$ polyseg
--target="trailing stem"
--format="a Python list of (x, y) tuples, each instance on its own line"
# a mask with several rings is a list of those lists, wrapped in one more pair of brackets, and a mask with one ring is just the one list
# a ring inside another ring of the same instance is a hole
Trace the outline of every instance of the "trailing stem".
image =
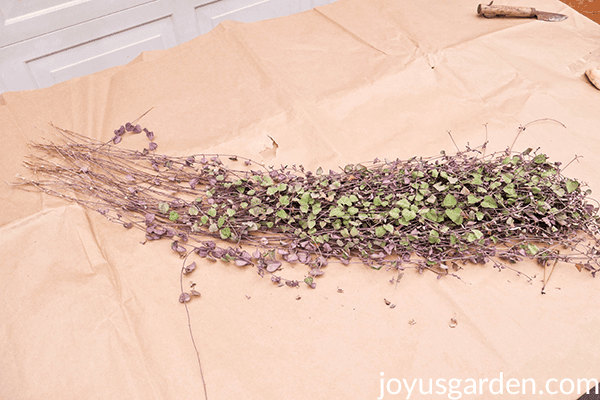
[[(543, 265), (560, 262), (573, 264), (594, 274), (598, 271), (598, 207), (590, 202), (589, 191), (581, 181), (565, 177), (560, 162), (551, 162), (545, 154), (529, 149), (518, 153), (510, 149), (485, 155), (485, 145), (449, 155), (444, 152), (435, 157), (387, 160), (345, 165), (337, 171), (308, 171), (301, 165), (267, 167), (237, 155), (199, 154), (177, 157), (157, 154), (153, 133), (138, 125), (129, 124), (115, 131), (115, 137), (106, 144), (57, 127), (59, 141), (31, 144), (36, 153), (24, 162), (34, 175), (17, 183), (23, 188), (31, 188), (81, 204), (128, 228), (144, 230), (147, 240), (169, 239), (173, 250), (182, 255), (194, 253), (201, 257), (255, 267), (261, 276), (270, 275), (273, 283), (295, 287), (300, 282), (280, 277), (279, 272), (283, 262), (304, 264), (310, 267), (303, 282), (314, 288), (326, 265), (332, 261), (348, 264), (358, 262), (373, 268), (431, 270), (440, 276), (453, 274), (464, 265), (489, 263), (502, 270), (526, 258), (535, 260)], [(146, 132), (148, 147), (139, 152), (116, 146), (126, 132), (137, 133)]]

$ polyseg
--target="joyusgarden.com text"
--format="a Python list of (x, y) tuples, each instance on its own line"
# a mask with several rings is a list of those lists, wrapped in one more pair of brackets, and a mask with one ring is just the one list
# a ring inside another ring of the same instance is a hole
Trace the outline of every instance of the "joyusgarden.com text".
[(378, 400), (387, 399), (402, 399), (419, 398), (423, 395), (438, 396), (455, 400), (472, 396), (493, 395), (505, 396), (510, 395), (537, 395), (541, 396), (556, 395), (580, 395), (586, 393), (592, 388), (590, 392), (596, 394), (600, 393), (598, 379), (570, 378), (551, 378), (539, 383), (534, 378), (506, 378), (502, 372), (495, 378), (467, 378), (463, 379), (455, 378), (413, 378), (413, 379), (386, 377), (383, 371), (380, 375)]

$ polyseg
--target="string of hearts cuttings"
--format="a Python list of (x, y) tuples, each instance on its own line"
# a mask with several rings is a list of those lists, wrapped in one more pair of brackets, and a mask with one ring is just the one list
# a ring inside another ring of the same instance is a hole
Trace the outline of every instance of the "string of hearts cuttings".
[[(275, 285), (294, 287), (304, 284), (314, 289), (329, 262), (347, 265), (358, 263), (371, 268), (398, 271), (391, 282), (400, 280), (407, 269), (460, 279), (458, 271), (472, 264), (488, 264), (499, 270), (511, 270), (529, 280), (533, 279), (516, 268), (523, 259), (535, 260), (544, 270), (544, 289), (557, 264), (570, 264), (595, 276), (600, 267), (598, 203), (590, 197), (591, 191), (584, 182), (565, 176), (564, 171), (578, 156), (565, 165), (532, 148), (519, 152), (512, 150), (517, 138), (531, 123), (554, 120), (536, 120), (520, 128), (511, 146), (504, 151), (486, 154), (487, 141), (481, 146), (459, 150), (451, 156), (442, 150), (438, 156), (361, 162), (325, 172), (321, 167), (312, 172), (299, 165), (266, 166), (239, 155), (225, 154), (201, 154), (178, 156), (159, 155), (154, 133), (138, 124), (138, 119), (115, 130), (112, 140), (103, 142), (52, 125), (54, 139), (30, 144), (35, 153), (25, 158), (24, 164), (33, 174), (12, 184), (22, 189), (39, 191), (68, 200), (100, 213), (110, 221), (143, 231), (147, 241), (168, 240), (171, 248), (182, 260), (179, 300), (184, 305), (201, 294), (194, 288), (184, 291), (182, 277), (196, 270), (195, 257), (232, 263), (239, 267), (254, 267), (261, 277), (268, 276)], [(281, 274), (285, 263), (298, 263), (308, 266), (303, 280), (287, 279)], [(144, 133), (149, 144), (142, 151), (123, 148), (120, 144), (124, 137)]]

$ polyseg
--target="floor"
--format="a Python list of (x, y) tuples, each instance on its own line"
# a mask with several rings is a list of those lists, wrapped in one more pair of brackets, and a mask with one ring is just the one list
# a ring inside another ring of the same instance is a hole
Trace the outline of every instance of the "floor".
[(594, 0), (560, 0), (564, 3), (568, 5), (590, 19), (600, 24), (600, 1)]

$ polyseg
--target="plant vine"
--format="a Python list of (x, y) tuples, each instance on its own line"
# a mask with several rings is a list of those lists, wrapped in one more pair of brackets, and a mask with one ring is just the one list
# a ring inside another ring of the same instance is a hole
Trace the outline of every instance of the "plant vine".
[[(32, 188), (73, 201), (129, 228), (144, 230), (146, 241), (170, 239), (172, 250), (184, 258), (193, 253), (202, 258), (233, 263), (239, 267), (254, 266), (260, 276), (268, 275), (275, 284), (296, 287), (302, 283), (280, 275), (283, 262), (306, 264), (308, 268), (304, 283), (314, 289), (329, 262), (345, 264), (359, 262), (373, 269), (389, 268), (401, 271), (410, 268), (458, 277), (456, 272), (467, 264), (490, 264), (499, 269), (514, 269), (513, 265), (526, 258), (535, 260), (543, 266), (561, 261), (595, 274), (598, 270), (598, 207), (590, 197), (591, 191), (582, 181), (564, 176), (560, 162), (551, 162), (548, 156), (530, 148), (518, 153), (510, 149), (486, 155), (477, 148), (432, 157), (373, 161), (346, 165), (337, 171), (307, 170), (301, 165), (267, 167), (238, 155), (206, 154), (177, 157), (158, 154), (154, 133), (133, 122), (120, 127), (111, 141), (104, 143), (55, 126), (61, 141), (30, 144), (43, 155), (30, 155), (24, 165), (36, 174), (35, 178), (23, 178), (17, 184), (23, 188)], [(146, 133), (149, 145), (141, 151), (125, 149), (117, 146), (127, 132), (134, 134)], [(184, 303), (198, 296), (199, 292), (182, 290), (179, 300)], [(184, 274), (191, 273), (197, 265), (193, 262), (182, 269)]]

